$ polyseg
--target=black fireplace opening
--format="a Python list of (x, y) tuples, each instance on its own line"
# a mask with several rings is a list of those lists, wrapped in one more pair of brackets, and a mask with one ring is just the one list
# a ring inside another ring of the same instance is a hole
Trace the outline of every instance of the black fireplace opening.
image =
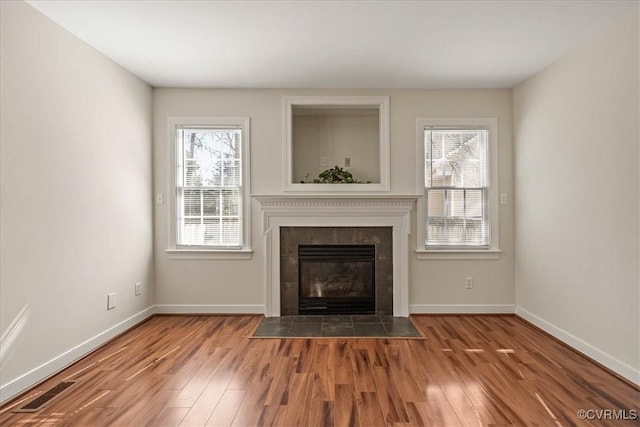
[(376, 309), (375, 298), (375, 245), (298, 245), (298, 278), (299, 296), (298, 310), (300, 314), (374, 314)]

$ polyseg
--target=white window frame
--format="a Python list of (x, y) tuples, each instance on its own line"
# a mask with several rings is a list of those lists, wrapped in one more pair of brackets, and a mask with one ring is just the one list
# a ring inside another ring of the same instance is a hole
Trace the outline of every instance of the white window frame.
[[(170, 202), (168, 203), (169, 233), (169, 248), (165, 250), (170, 259), (251, 259), (252, 254), (251, 243), (250, 155), (250, 119), (238, 117), (168, 117), (168, 171)], [(184, 248), (177, 245), (177, 174), (178, 128), (182, 126), (222, 127), (229, 126), (240, 128), (242, 135), (241, 139), (242, 185), (242, 190), (240, 207), (241, 223), (241, 247), (235, 248), (202, 247)]]
[[(416, 253), (418, 259), (499, 259), (501, 251), (499, 244), (500, 240), (499, 231), (498, 147), (497, 118), (417, 118), (416, 123), (416, 193), (422, 195), (417, 202), (417, 214)], [(489, 169), (488, 184), (488, 190), (490, 245), (485, 248), (470, 247), (466, 248), (461, 247), (451, 248), (442, 247), (436, 248), (428, 248), (425, 243), (426, 213), (425, 168), (424, 164), (425, 158), (424, 130), (430, 127), (438, 128), (448, 127), (455, 128), (472, 128), (487, 129), (489, 134), (489, 154), (488, 165)]]

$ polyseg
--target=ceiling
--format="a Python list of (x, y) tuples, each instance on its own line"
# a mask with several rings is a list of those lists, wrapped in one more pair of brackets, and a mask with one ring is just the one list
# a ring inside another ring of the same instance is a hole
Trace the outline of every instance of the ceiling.
[(638, 9), (638, 1), (481, 1), (302, 1), (115, 1), (52, 1), (30, 0), (29, 4), (154, 87), (239, 88), (508, 88), (521, 82), (575, 48), (609, 24)]

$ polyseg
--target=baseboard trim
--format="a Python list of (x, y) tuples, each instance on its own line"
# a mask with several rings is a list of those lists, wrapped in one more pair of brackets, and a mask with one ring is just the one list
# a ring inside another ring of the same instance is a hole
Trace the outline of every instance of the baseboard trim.
[(265, 314), (265, 305), (175, 305), (171, 305), (155, 305), (157, 315), (158, 314)]
[(516, 315), (554, 337), (570, 347), (620, 376), (636, 385), (640, 386), (640, 371), (624, 363), (586, 342), (553, 324), (518, 306), (516, 310)]
[(480, 304), (461, 304), (457, 305), (447, 304), (414, 304), (409, 306), (409, 312), (412, 314), (513, 314), (516, 310), (516, 306), (511, 304), (490, 304), (486, 305)]
[(110, 328), (102, 332), (35, 368), (19, 377), (4, 384), (0, 385), (0, 405), (5, 403), (60, 371), (66, 368), (122, 333), (144, 321), (156, 313), (155, 306), (151, 306), (146, 309), (130, 317)]

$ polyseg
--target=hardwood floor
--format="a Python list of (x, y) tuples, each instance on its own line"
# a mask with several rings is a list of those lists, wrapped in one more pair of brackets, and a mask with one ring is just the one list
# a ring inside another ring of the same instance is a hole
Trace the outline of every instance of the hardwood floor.
[[(634, 414), (640, 414), (640, 392), (514, 316), (415, 316), (414, 320), (428, 340), (381, 339), (248, 339), (261, 320), (260, 316), (157, 316), (134, 329), (44, 383), (21, 398), (0, 408), (0, 425), (131, 426), (248, 426), (260, 425), (297, 426), (429, 426), (528, 425), (551, 426), (595, 425), (640, 425)], [(15, 413), (11, 411), (64, 380), (79, 381), (37, 413)], [(584, 409), (592, 420), (579, 420), (578, 411)]]

